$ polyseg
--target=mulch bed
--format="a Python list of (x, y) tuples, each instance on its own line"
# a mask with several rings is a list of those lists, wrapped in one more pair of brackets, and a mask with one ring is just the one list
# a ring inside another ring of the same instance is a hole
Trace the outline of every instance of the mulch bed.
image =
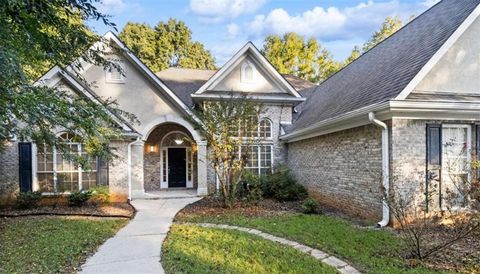
[(102, 204), (98, 205), (94, 204), (89, 204), (79, 207), (71, 207), (67, 205), (42, 205), (36, 206), (30, 209), (20, 209), (13, 207), (0, 208), (0, 217), (19, 217), (24, 216), (47, 215), (72, 216), (80, 216), (103, 217), (132, 218), (135, 213), (135, 209), (128, 203), (109, 203), (107, 204)]

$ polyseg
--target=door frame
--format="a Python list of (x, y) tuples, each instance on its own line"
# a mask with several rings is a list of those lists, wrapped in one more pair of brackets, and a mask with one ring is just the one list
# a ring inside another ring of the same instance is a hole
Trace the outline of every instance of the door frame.
[[(188, 135), (181, 131), (172, 131), (165, 135), (162, 139), (160, 143), (160, 164), (159, 168), (160, 170), (160, 189), (168, 189), (169, 181), (168, 172), (169, 168), (168, 159), (168, 148), (185, 148), (185, 156), (186, 160), (185, 162), (186, 166), (185, 168), (186, 188), (193, 188), (193, 152), (192, 147), (187, 145), (181, 146), (162, 146), (164, 139), (169, 135), (175, 133), (179, 133), (184, 135), (188, 138)], [(189, 165), (191, 165), (192, 173), (189, 179)]]

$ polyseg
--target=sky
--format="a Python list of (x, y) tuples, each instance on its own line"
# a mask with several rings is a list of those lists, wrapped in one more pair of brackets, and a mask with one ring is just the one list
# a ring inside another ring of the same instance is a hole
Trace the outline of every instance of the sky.
[[(252, 41), (258, 48), (262, 48), (264, 38), (270, 34), (282, 34), (293, 31), (308, 38), (314, 37), (333, 54), (334, 59), (342, 60), (349, 56), (352, 49), (355, 45), (361, 46), (379, 27), (387, 16), (397, 16), (404, 21), (408, 21), (412, 16), (417, 16), (439, 1), (437, 0), (104, 0), (98, 7), (102, 12), (111, 15), (111, 21), (115, 23), (119, 32), (127, 22), (147, 23), (153, 27), (160, 21), (166, 21), (170, 18), (174, 18), (184, 21), (191, 30), (193, 40), (203, 43), (215, 58), (218, 66), (222, 65), (239, 49), (248, 41)], [(117, 32), (96, 21), (87, 22), (98, 34), (103, 34), (110, 30)]]

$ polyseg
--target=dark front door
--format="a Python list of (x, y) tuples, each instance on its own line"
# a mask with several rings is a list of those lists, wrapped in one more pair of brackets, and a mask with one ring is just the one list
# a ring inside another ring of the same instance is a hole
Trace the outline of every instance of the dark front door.
[(168, 148), (168, 187), (186, 187), (186, 148)]
[(20, 191), (23, 192), (32, 191), (32, 156), (31, 143), (19, 143), (19, 171)]

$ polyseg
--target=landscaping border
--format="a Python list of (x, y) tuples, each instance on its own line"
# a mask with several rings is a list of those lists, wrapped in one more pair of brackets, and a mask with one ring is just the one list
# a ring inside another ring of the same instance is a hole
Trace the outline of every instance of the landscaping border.
[(303, 253), (310, 255), (325, 264), (333, 267), (343, 274), (359, 274), (362, 273), (346, 262), (334, 256), (328, 254), (324, 252), (299, 243), (294, 241), (289, 240), (266, 233), (256, 229), (254, 229), (236, 226), (222, 224), (202, 223), (178, 222), (180, 224), (191, 225), (209, 228), (215, 228), (235, 230), (244, 232), (258, 236), (268, 240), (292, 247), (298, 250)]

